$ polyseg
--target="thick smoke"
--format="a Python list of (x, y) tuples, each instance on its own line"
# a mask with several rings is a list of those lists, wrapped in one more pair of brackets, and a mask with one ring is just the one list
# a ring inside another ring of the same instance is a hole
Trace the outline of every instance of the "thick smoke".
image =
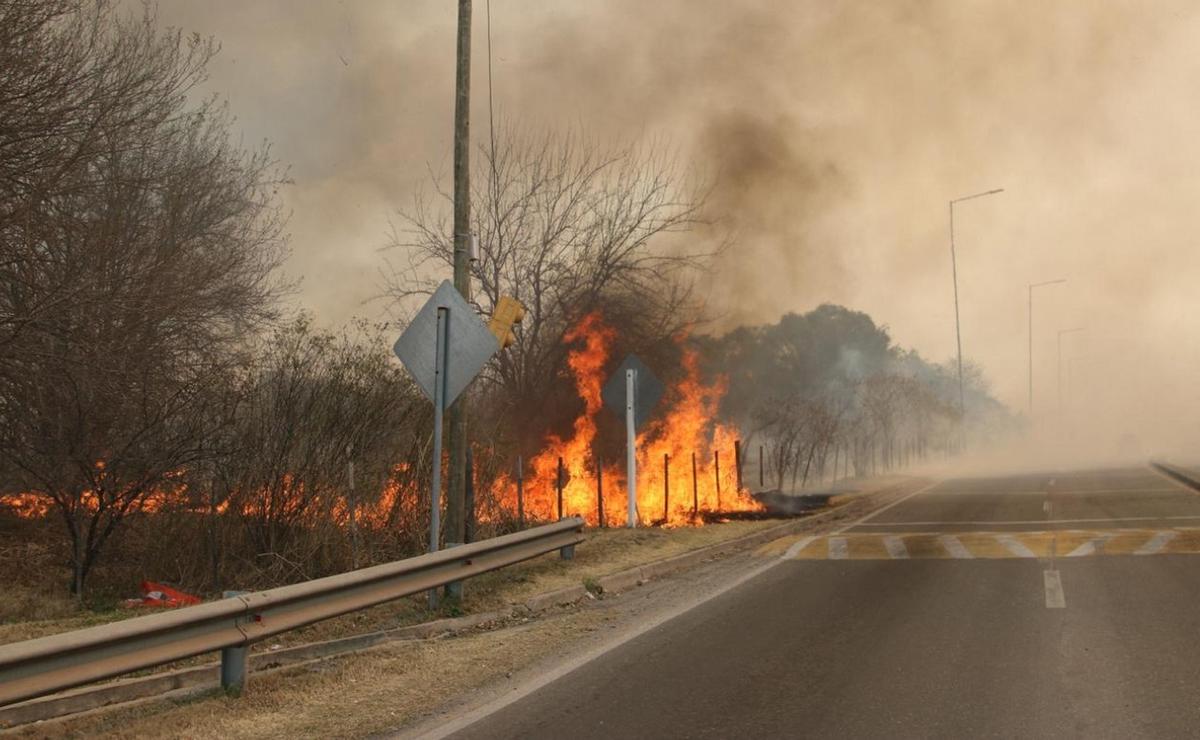
[[(956, 213), (964, 351), (983, 366), (999, 396), (1018, 409), (1027, 404), (1027, 284), (1063, 276), (1070, 282), (1035, 294), (1034, 421), (1039, 433), (1056, 444), (1085, 439), (1088, 451), (1147, 453), (1193, 442), (1200, 402), (1190, 376), (1200, 356), (1192, 281), (1200, 260), (1191, 243), (1200, 139), (1194, 136), (1200, 9), (1185, 1), (1012, 3), (1001, 0), (878, 2), (637, 2), (573, 3), (494, 0), (491, 10), (496, 111), (535, 125), (579, 124), (601, 136), (666, 138), (698, 173), (716, 178), (707, 213), (718, 225), (691, 235), (698, 243), (732, 233), (735, 245), (721, 256), (705, 291), (725, 325), (773, 322), (781, 313), (837, 301), (887, 322), (896, 341), (937, 359), (955, 352), (946, 216), (948, 199), (1001, 186), (1006, 193), (961, 205)], [(307, 278), (302, 300), (330, 322), (383, 309), (363, 302), (375, 293), (388, 216), (428, 184), (429, 174), (449, 174), (455, 3), (438, 0), (325, 3), (161, 0), (161, 20), (221, 39), (225, 52), (213, 69), (212, 90), (228, 96), (250, 139), (270, 138), (280, 158), (293, 163), (293, 271)], [(486, 0), (475, 0), (474, 136), (483, 142), (487, 124)], [(1058, 329), (1088, 327), (1064, 341), (1064, 400), (1059, 411)]]

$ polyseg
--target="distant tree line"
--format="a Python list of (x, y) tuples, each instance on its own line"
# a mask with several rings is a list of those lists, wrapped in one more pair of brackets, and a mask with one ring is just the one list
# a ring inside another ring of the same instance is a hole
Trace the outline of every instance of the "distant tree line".
[(867, 314), (828, 303), (804, 314), (789, 313), (772, 325), (739, 328), (721, 336), (698, 339), (711, 372), (729, 378), (723, 412), (743, 429), (747, 450), (762, 444), (766, 469), (775, 488), (802, 487), (811, 481), (892, 471), (933, 455), (950, 455), (965, 443), (985, 443), (1016, 429), (1017, 420), (991, 396), (978, 368), (968, 363), (964, 368), (966, 420), (960, 414), (957, 369), (952, 363), (936, 364), (894, 345), (885, 327), (877, 326)]

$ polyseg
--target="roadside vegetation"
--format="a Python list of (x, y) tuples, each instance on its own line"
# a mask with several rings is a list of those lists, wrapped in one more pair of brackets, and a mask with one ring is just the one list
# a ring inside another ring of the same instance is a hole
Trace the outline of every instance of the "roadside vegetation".
[[(218, 44), (159, 24), (151, 8), (131, 14), (103, 0), (0, 0), (0, 555), (0, 621), (61, 620), (84, 608), (105, 612), (150, 579), (204, 595), (294, 582), (422, 553), (429, 529), (430, 406), (389, 351), (405, 321), (331, 327), (292, 308), (283, 199), (291, 175), (267, 145), (245, 146), (221, 100), (198, 93)], [(683, 350), (698, 352), (708, 380), (726, 391), (720, 412), (754, 444), (765, 444), (774, 486), (831, 479), (849, 459), (852, 476), (890, 469), (954, 449), (957, 391), (946, 369), (897, 348), (870, 317), (831, 305), (766, 326), (707, 337), (700, 283), (712, 252), (731, 247), (715, 233), (703, 183), (665, 147), (600, 143), (584, 132), (503, 127), (474, 159), (477, 305), (485, 315), (501, 295), (514, 294), (530, 309), (515, 345), (497, 358), (471, 390), (478, 539), (519, 527), (512, 502), (498, 500), (495, 483), (551, 435), (568, 433), (583, 408), (568, 365), (569, 335), (581, 318), (599, 309), (617, 335), (616, 357), (635, 351), (674, 382)], [(416, 203), (398, 204), (383, 287), (399, 317), (446, 272), (451, 247), (446, 187), (435, 180)], [(995, 428), (1004, 415), (972, 372), (967, 395), (977, 423)], [(615, 460), (623, 442), (616, 422), (601, 428), (596, 449)], [(706, 236), (692, 249), (689, 237), (703, 224)]]

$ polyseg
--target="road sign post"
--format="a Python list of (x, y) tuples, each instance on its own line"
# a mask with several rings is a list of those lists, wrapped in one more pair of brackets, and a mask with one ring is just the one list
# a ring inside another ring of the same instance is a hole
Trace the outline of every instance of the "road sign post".
[[(519, 312), (511, 308), (498, 327), (504, 332), (497, 335), (484, 324), (471, 306), (449, 281), (443, 281), (427, 302), (418, 312), (394, 345), (393, 350), (434, 405), (434, 427), (431, 504), (430, 552), (438, 551), (440, 528), (440, 503), (442, 468), (443, 417), (445, 410), (451, 406), (496, 352), (502, 348), (503, 338), (511, 334), (511, 324), (520, 321)], [(431, 593), (431, 606), (437, 606), (436, 594)]]
[(623, 414), (626, 426), (627, 444), (627, 487), (628, 493), (627, 516), (627, 527), (636, 527), (637, 516), (636, 481), (637, 458), (636, 439), (637, 430), (649, 415), (662, 396), (664, 389), (662, 382), (633, 354), (627, 356), (602, 389), (601, 396), (604, 403), (615, 412)]
[[(438, 307), (436, 317), (436, 337), (433, 394), (434, 416), (430, 535), (429, 552), (437, 552), (439, 545), (440, 521), (440, 494), (441, 488), (443, 420), (445, 401), (445, 385), (447, 374), (447, 349), (448, 343), (449, 309), (445, 307)], [(430, 609), (436, 609), (438, 604), (438, 593), (436, 588), (429, 591), (429, 601)]]
[(636, 501), (637, 478), (636, 443), (636, 401), (637, 369), (626, 369), (626, 421), (627, 443), (627, 489), (628, 493), (627, 514), (627, 528), (635, 528), (637, 520)]

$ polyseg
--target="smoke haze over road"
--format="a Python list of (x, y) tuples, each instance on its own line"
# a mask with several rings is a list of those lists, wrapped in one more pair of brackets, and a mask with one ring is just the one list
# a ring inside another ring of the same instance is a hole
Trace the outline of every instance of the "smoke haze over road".
[[(568, 3), (496, 0), (491, 9), (496, 111), (533, 126), (577, 125), (601, 137), (666, 139), (697, 170), (717, 177), (708, 212), (737, 240), (716, 266), (708, 292), (721, 326), (775, 321), (781, 313), (833, 301), (866, 311), (889, 325), (897, 341), (939, 361), (955, 352), (947, 225), (948, 199), (1002, 186), (1005, 193), (956, 207), (964, 353), (981, 364), (1000, 398), (1018, 409), (1027, 404), (1027, 284), (1065, 276), (1070, 282), (1035, 294), (1035, 415), (1047, 435), (1152, 453), (1171, 441), (1193, 441), (1200, 398), (1191, 378), (1200, 355), (1192, 276), (1200, 269), (1200, 251), (1192, 247), (1200, 140), (1192, 131), (1200, 106), (1200, 9), (1188, 2), (1039, 3), (971, 2), (642, 2)], [(378, 289), (389, 217), (437, 174), (449, 177), (455, 6), (446, 2), (160, 1), (161, 21), (219, 39), (225, 50), (212, 66), (211, 90), (228, 98), (248, 141), (270, 138), (280, 159), (293, 164), (291, 274), (305, 277), (299, 300), (329, 322), (384, 312), (382, 303), (364, 304)], [(487, 134), (487, 4), (475, 0), (473, 135), (481, 143)], [(1063, 337), (1064, 414), (1059, 417), (1057, 331), (1079, 326), (1087, 331)]]

